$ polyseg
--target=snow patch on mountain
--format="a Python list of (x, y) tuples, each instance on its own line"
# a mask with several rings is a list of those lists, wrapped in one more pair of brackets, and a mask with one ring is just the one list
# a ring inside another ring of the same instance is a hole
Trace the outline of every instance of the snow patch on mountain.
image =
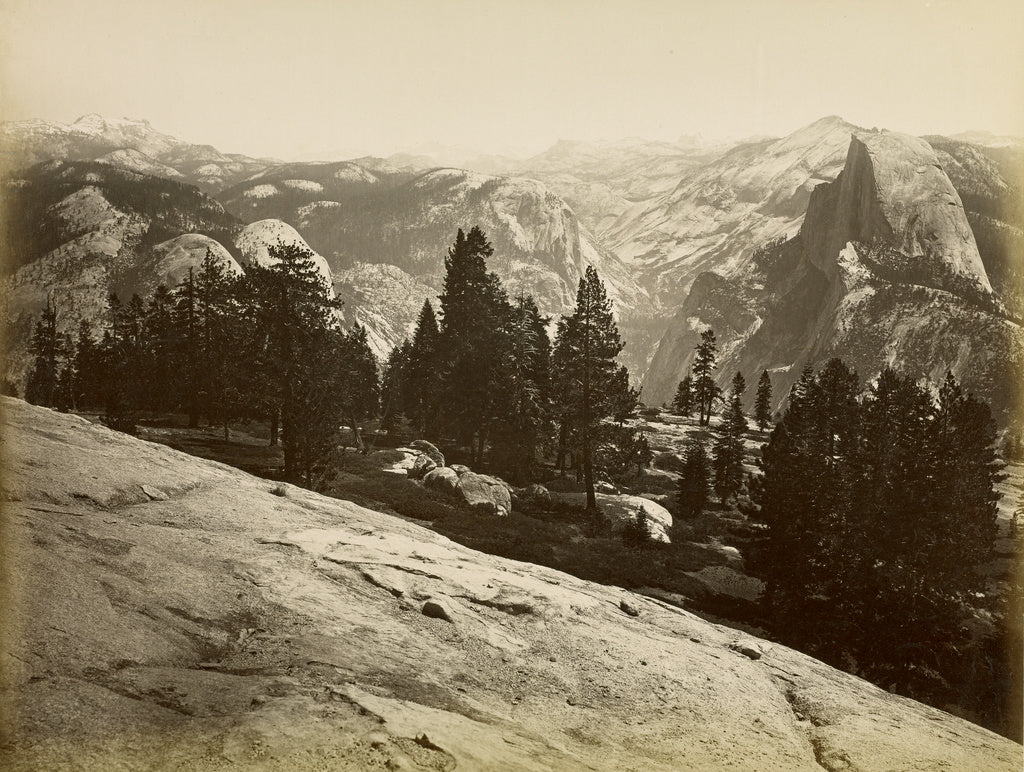
[(171, 167), (156, 161), (140, 151), (124, 148), (106, 154), (96, 159), (97, 162), (144, 174), (172, 179), (183, 178), (182, 173)]
[(318, 193), (323, 192), (323, 185), (315, 181), (303, 179), (286, 179), (281, 182), (286, 187), (292, 189)]
[(341, 203), (336, 201), (328, 200), (318, 200), (302, 206), (296, 210), (296, 214), (300, 220), (304, 220), (313, 213), (319, 210), (341, 208)]
[(357, 164), (347, 164), (334, 171), (334, 178), (340, 181), (374, 183), (378, 181), (377, 177), (361, 166)]
[(246, 190), (243, 194), (246, 198), (265, 198), (279, 194), (278, 188), (271, 184), (260, 184)]

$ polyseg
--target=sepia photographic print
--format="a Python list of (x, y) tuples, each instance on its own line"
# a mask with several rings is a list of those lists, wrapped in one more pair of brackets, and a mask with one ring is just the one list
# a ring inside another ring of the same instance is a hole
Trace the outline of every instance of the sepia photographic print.
[(1013, 0), (765, 0), (375, 0), (4, 1), (0, 7), (0, 762), (2, 770), (1021, 770), (1024, 591), (1024, 5)]

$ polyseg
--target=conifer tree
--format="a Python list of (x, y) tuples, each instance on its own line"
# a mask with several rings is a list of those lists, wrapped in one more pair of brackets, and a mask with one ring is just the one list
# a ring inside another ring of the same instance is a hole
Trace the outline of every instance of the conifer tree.
[(365, 327), (356, 323), (344, 338), (341, 353), (341, 411), (345, 421), (351, 431), (357, 447), (361, 451), (365, 450), (360, 424), (376, 415), (380, 405), (380, 385), (377, 360), (370, 347)]
[(439, 366), (439, 345), (440, 333), (430, 300), (425, 300), (419, 316), (408, 354), (405, 376), (405, 383), (409, 404), (404, 406), (404, 410), (420, 434), (432, 438), (436, 437), (440, 405), (442, 382)]
[(771, 412), (772, 390), (770, 376), (767, 369), (763, 370), (758, 382), (755, 403), (754, 417), (761, 431), (765, 431), (771, 423)]
[(710, 465), (704, 445), (697, 439), (692, 439), (687, 442), (683, 456), (683, 464), (679, 481), (677, 511), (682, 518), (694, 518), (702, 514), (708, 502), (710, 477)]
[(270, 247), (271, 264), (266, 267), (251, 264), (246, 274), (246, 293), (253, 305), (253, 320), (256, 360), (253, 366), (257, 371), (255, 399), (274, 417), (280, 415), (285, 461), (285, 477), (303, 480), (311, 487), (325, 456), (332, 448), (341, 417), (337, 353), (344, 344), (336, 313), (341, 305), (319, 272), (308, 250), (299, 245), (279, 243)]
[(688, 417), (691, 416), (694, 408), (694, 393), (692, 376), (688, 373), (678, 385), (672, 406), (675, 412), (680, 415)]
[(237, 289), (239, 281), (208, 249), (203, 261), (194, 278), (196, 319), (199, 329), (196, 340), (199, 371), (198, 383), (200, 408), (211, 425), (221, 426), (227, 441), (231, 421), (244, 416), (247, 405), (243, 394), (248, 386), (243, 383), (249, 371), (246, 354), (252, 319)]
[(196, 291), (195, 272), (190, 266), (187, 278), (183, 279), (174, 292), (174, 302), (173, 319), (176, 332), (174, 339), (175, 347), (174, 356), (179, 368), (179, 386), (188, 415), (188, 428), (198, 427), (201, 402), (200, 398), (201, 384), (201, 328)]
[(743, 439), (747, 426), (742, 410), (742, 395), (745, 388), (745, 382), (741, 373), (737, 372), (733, 379), (727, 410), (720, 433), (714, 445), (714, 456), (715, 490), (723, 504), (738, 493), (742, 485), (744, 444)]
[(84, 318), (79, 324), (75, 341), (75, 347), (72, 390), (72, 400), (77, 410), (94, 408), (102, 404), (103, 394), (103, 364), (101, 350), (93, 336), (91, 323)]
[(495, 452), (499, 465), (509, 469), (514, 480), (525, 485), (531, 478), (539, 450), (552, 433), (551, 404), (551, 347), (546, 330), (546, 323), (532, 297), (520, 295), (513, 304), (507, 332), (509, 345), (502, 369), (505, 374), (504, 395), (509, 410), (497, 424), (498, 433)]
[(559, 336), (555, 346), (556, 371), (561, 382), (559, 399), (563, 401), (563, 419), (573, 430), (578, 444), (584, 482), (586, 487), (588, 512), (596, 512), (594, 453), (602, 421), (622, 411), (623, 404), (628, 401), (622, 394), (623, 383), (628, 390), (628, 382), (623, 368), (616, 363), (615, 358), (623, 346), (603, 284), (594, 268), (589, 265), (579, 283), (574, 313), (559, 325)]
[(57, 324), (57, 310), (52, 298), (47, 298), (47, 305), (36, 325), (28, 350), (34, 359), (26, 387), (25, 398), (30, 403), (45, 406), (54, 406), (57, 394), (58, 378), (65, 354), (63, 337), (59, 334)]
[(701, 341), (696, 348), (692, 370), (694, 382), (694, 398), (699, 414), (699, 423), (704, 426), (709, 425), (715, 401), (720, 397), (720, 390), (714, 381), (713, 374), (716, 366), (717, 346), (713, 331), (709, 329), (701, 333)]
[(511, 307), (496, 275), (487, 271), (485, 261), (494, 251), (480, 228), (475, 226), (465, 235), (460, 228), (445, 260), (446, 274), (441, 297), (440, 359), (443, 375), (443, 418), (447, 427), (462, 445), (470, 448), (473, 464), (480, 464), (494, 421), (504, 413), (507, 406), (499, 397), (504, 392), (502, 367), (508, 348), (507, 325)]
[(149, 410), (163, 412), (175, 407), (181, 391), (176, 354), (178, 349), (174, 313), (174, 296), (166, 286), (159, 285), (149, 300), (145, 314), (146, 345), (144, 353), (143, 376), (146, 405)]
[(408, 389), (406, 383), (412, 343), (406, 338), (402, 343), (394, 347), (390, 353), (385, 364), (381, 385), (382, 403), (382, 427), (390, 432), (396, 425), (408, 420), (406, 414), (407, 404), (410, 400), (405, 396)]

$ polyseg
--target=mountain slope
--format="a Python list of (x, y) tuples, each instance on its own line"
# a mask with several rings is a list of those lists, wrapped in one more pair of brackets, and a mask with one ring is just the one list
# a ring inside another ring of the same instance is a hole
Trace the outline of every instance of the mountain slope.
[[(51, 297), (58, 309), (58, 325), (61, 332), (73, 332), (80, 319), (100, 320), (110, 292), (127, 299), (132, 293), (148, 294), (161, 282), (173, 281), (201, 263), (208, 245), (225, 260), (231, 260), (232, 237), (241, 225), (217, 202), (190, 185), (93, 162), (50, 162), (25, 170), (21, 176), (3, 179), (0, 215), (0, 243), (3, 249), (3, 271), (0, 275), (0, 296), (5, 332), (4, 373), (18, 383), (24, 379), (29, 364), (26, 347), (35, 319)], [(169, 243), (183, 234), (192, 234), (190, 243)]]
[(725, 276), (742, 271), (755, 248), (772, 239), (793, 234), (799, 227), (812, 189), (820, 182), (833, 180), (842, 168), (851, 133), (858, 129), (839, 118), (828, 116), (785, 137), (742, 144), (682, 177), (675, 189), (635, 211), (607, 233), (607, 246), (638, 272), (640, 282), (664, 307), (673, 308), (681, 301), (694, 278), (702, 271), (713, 270)]
[(208, 192), (215, 192), (271, 166), (275, 162), (238, 155), (226, 155), (207, 145), (194, 145), (158, 131), (145, 120), (123, 119), (106, 119), (94, 113), (82, 117), (70, 124), (47, 121), (3, 122), (0, 126), (0, 173), (6, 173), (41, 162), (54, 160), (79, 161), (99, 160), (125, 169), (172, 178), (180, 177)]
[(2, 652), (6, 769), (129, 767), (291, 769), (725, 769), (1018, 769), (1021, 746), (947, 714), (886, 692), (792, 650), (751, 639), (656, 600), (589, 583), (549, 569), (477, 553), (405, 521), (289, 486), (276, 496), (267, 481), (5, 397), (3, 586), (6, 592)]
[(723, 349), (719, 379), (725, 384), (737, 368), (750, 375), (766, 368), (774, 372), (776, 398), (782, 400), (804, 364), (821, 365), (828, 357), (840, 356), (868, 379), (889, 363), (916, 377), (940, 380), (948, 368), (970, 389), (990, 400), (1004, 422), (1014, 413), (1024, 372), (1024, 337), (1019, 323), (1008, 317), (986, 274), (961, 201), (930, 147), (920, 139), (887, 132), (864, 132), (852, 139), (843, 171), (836, 181), (815, 188), (798, 236), (758, 251), (743, 271), (724, 275), (705, 273), (698, 277), (659, 347), (645, 383), (646, 393), (658, 400), (668, 399), (689, 365), (701, 329), (712, 326)]
[[(403, 286), (424, 285), (439, 293), (444, 275), (444, 259), (458, 229), (480, 225), (496, 250), (487, 266), (500, 276), (511, 296), (521, 291), (533, 294), (544, 314), (560, 314), (574, 305), (577, 283), (587, 263), (595, 265), (605, 282), (627, 334), (633, 319), (644, 312), (647, 296), (636, 284), (627, 268), (593, 239), (566, 204), (537, 181), (518, 178), (492, 177), (459, 169), (439, 169), (413, 174), (347, 162), (334, 164), (289, 164), (223, 192), (220, 197), (227, 209), (244, 219), (274, 217), (294, 227), (339, 277), (359, 265), (386, 265), (403, 272)], [(414, 318), (425, 298), (402, 293), (376, 298), (371, 290), (359, 293), (357, 309), (367, 318), (395, 319), (377, 328), (379, 336), (393, 346), (407, 333), (400, 320)], [(400, 296), (407, 307), (400, 310), (394, 305)]]

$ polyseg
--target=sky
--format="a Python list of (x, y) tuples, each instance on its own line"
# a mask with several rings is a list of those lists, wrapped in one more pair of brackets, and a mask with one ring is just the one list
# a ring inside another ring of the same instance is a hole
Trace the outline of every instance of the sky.
[(70, 122), (84, 114), (147, 119), (160, 131), (227, 151), (284, 159), (338, 158), (421, 150), (434, 145), (522, 155), (538, 152), (560, 139), (611, 140), (633, 136), (671, 141), (686, 133), (718, 138), (786, 134), (825, 115), (837, 114), (855, 124), (920, 134), (981, 130), (1024, 136), (1024, 3), (1019, 0), (792, 0), (741, 2), (734, 0), (474, 0), (290, 0), (176, 0), (0, 0), (0, 117), (6, 120), (41, 119)]

